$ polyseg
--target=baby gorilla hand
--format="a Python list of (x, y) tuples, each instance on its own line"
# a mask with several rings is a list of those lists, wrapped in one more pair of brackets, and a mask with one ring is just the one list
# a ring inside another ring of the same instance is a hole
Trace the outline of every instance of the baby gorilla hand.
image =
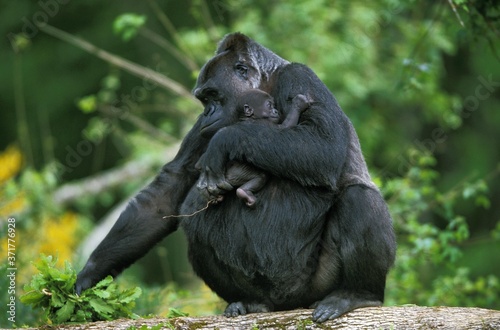
[(292, 108), (295, 109), (301, 109), (299, 110), (304, 111), (309, 107), (312, 102), (312, 100), (308, 97), (302, 94), (297, 94), (292, 100)]

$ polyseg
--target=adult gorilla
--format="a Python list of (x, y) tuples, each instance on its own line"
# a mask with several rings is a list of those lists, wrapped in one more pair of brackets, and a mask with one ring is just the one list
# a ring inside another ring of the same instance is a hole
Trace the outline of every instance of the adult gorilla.
[[(242, 34), (236, 33), (225, 37), (219, 45), (216, 54), (201, 70), (194, 93), (205, 106), (204, 112), (185, 139), (178, 154), (173, 161), (165, 165), (155, 180), (131, 201), (107, 236), (91, 255), (85, 267), (78, 276), (76, 287), (78, 293), (110, 274), (115, 276), (144, 254), (155, 244), (178, 227), (179, 218), (163, 219), (165, 215), (184, 213), (231, 188), (225, 180), (225, 170), (232, 161), (248, 163), (268, 173), (269, 179), (265, 187), (257, 193), (259, 202), (255, 208), (248, 208), (231, 192), (225, 193), (223, 201), (191, 217), (182, 218), (181, 223), (189, 243), (189, 257), (195, 271), (215, 292), (229, 303), (225, 315), (234, 316), (254, 312), (291, 309), (299, 307), (314, 307), (313, 320), (323, 322), (359, 307), (380, 305), (383, 301), (386, 275), (394, 260), (395, 240), (389, 213), (380, 193), (371, 181), (354, 128), (326, 87), (310, 69), (303, 65), (288, 62)], [(235, 124), (235, 109), (239, 95), (252, 88), (263, 89), (275, 98), (277, 108), (287, 112), (294, 96), (303, 94), (313, 101), (297, 126), (280, 130), (275, 127), (242, 122)], [(201, 175), (194, 167), (199, 160)]]

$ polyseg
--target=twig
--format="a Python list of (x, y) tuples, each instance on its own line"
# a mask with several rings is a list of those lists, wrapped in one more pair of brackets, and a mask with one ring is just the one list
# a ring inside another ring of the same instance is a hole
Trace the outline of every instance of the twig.
[(73, 45), (110, 63), (119, 67), (140, 78), (148, 79), (158, 84), (166, 89), (186, 98), (197, 102), (195, 98), (191, 94), (189, 90), (177, 82), (148, 68), (139, 65), (101, 49), (86, 41), (49, 25), (39, 26), (39, 29), (48, 34)]
[(182, 53), (173, 45), (167, 40), (161, 36), (154, 32), (146, 28), (141, 28), (139, 31), (141, 35), (160, 46), (161, 47), (173, 56), (189, 70), (195, 72), (199, 70), (198, 65), (190, 58), (186, 56)]
[[(151, 136), (162, 141), (166, 143), (170, 143), (177, 142), (178, 139), (160, 130), (146, 121), (134, 115), (129, 111), (125, 112), (124, 110), (114, 107), (110, 106), (100, 106), (98, 110), (109, 116), (115, 116), (127, 121)], [(125, 114), (122, 116), (118, 115), (120, 114)]]
[(14, 72), (13, 83), (15, 108), (18, 132), (19, 138), (26, 162), (29, 166), (34, 166), (33, 153), (33, 149), (31, 143), (30, 132), (27, 120), (23, 78), (22, 69), (22, 55), (19, 53), (15, 54), (13, 70)]
[(168, 215), (163, 217), (163, 219), (171, 218), (184, 217), (191, 217), (201, 212), (206, 210), (209, 206), (213, 204), (213, 205), (217, 204), (220, 200), (219, 198), (214, 198), (216, 199), (209, 200), (206, 205), (206, 206), (190, 214), (178, 215)]
[(154, 0), (148, 0), (148, 4), (152, 9), (158, 19), (165, 29), (174, 39), (179, 48), (192, 60), (193, 56), (189, 49), (184, 46), (183, 42), (178, 33), (175, 27), (167, 16), (160, 7)]
[(217, 35), (215, 25), (210, 14), (210, 12), (206, 1), (205, 0), (201, 0), (201, 9), (202, 17), (206, 25), (207, 29), (207, 30), (212, 41), (216, 42), (216, 41), (221, 37)]
[(465, 25), (460, 16), (460, 15), (457, 10), (455, 5), (452, 0), (448, 0), (448, 2), (456, 16), (458, 20), (462, 26), (463, 27), (465, 28)]

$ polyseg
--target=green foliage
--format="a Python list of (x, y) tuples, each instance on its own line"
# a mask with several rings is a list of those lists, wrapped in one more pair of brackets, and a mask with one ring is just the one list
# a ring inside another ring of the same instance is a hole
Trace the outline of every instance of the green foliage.
[[(498, 161), (500, 119), (498, 89), (500, 66), (491, 49), (498, 50), (498, 0), (409, 1), (397, 0), (378, 0), (369, 2), (358, 0), (301, 0), (279, 1), (248, 0), (196, 1), (187, 4), (152, 1), (137, 3), (92, 1), (87, 5), (72, 3), (59, 8), (64, 15), (50, 18), (48, 23), (74, 34), (107, 51), (149, 68), (174, 80), (189, 90), (193, 87), (201, 65), (213, 55), (218, 40), (226, 33), (240, 30), (290, 61), (305, 63), (313, 69), (333, 93), (356, 128), (369, 167), (388, 202), (398, 237), (398, 253), (396, 263), (387, 282), (386, 304), (459, 305), (500, 308), (497, 253), (500, 243), (500, 222), (495, 201), (500, 197), (500, 165)], [(123, 163), (155, 157), (168, 161), (160, 150), (185, 134), (201, 111), (201, 105), (155, 85), (145, 77), (139, 79), (103, 60), (34, 29), (18, 18), (32, 19), (42, 8), (35, 2), (9, 2), (3, 10), (5, 20), (1, 21), (15, 54), (3, 52), (2, 76), (9, 77), (0, 82), (4, 94), (14, 96), (5, 99), (7, 109), (16, 109), (16, 115), (5, 115), (1, 137), (6, 141), (19, 140), (27, 169), (3, 186), (3, 199), (29, 201), (29, 206), (22, 209), (18, 224), (30, 241), (43, 237), (50, 241), (58, 236), (41, 232), (42, 216), (54, 207), (50, 198), (54, 190), (66, 180), (84, 179)], [(208, 303), (208, 292), (187, 293), (166, 286), (162, 291), (147, 289), (143, 283), (136, 283), (146, 290), (136, 303), (141, 314), (154, 313), (165, 315), (169, 305), (192, 313), (208, 313), (220, 308)], [(84, 195), (71, 205), (98, 221), (109, 208), (109, 203), (125, 197), (126, 185), (135, 183), (127, 179), (115, 190), (106, 188), (106, 194)], [(74, 150), (83, 139), (93, 142), (93, 152), (56, 179), (55, 170), (33, 171), (56, 159), (67, 167), (68, 147)], [(25, 258), (39, 253), (26, 239), (23, 248)], [(82, 17), (95, 17), (90, 24), (82, 23)], [(22, 122), (22, 104), (29, 116)], [(71, 310), (71, 303), (59, 313), (66, 314)], [(492, 82), (487, 88), (479, 77)], [(152, 265), (143, 267), (145, 273), (150, 273)], [(31, 318), (19, 312), (19, 320)], [(3, 161), (0, 168), (8, 168), (9, 162)], [(169, 136), (163, 139), (158, 130)]]
[[(408, 152), (408, 158), (414, 162), (403, 176), (387, 180), (381, 188), (388, 200), (398, 234), (398, 252), (396, 264), (388, 280), (388, 304), (399, 304), (409, 301), (420, 305), (481, 306), (496, 307), (500, 297), (500, 287), (497, 276), (492, 275), (474, 278), (469, 269), (461, 264), (463, 260), (463, 245), (470, 237), (469, 225), (465, 217), (457, 214), (456, 209), (464, 200), (474, 198), (483, 206), (489, 206), (490, 202), (485, 194), (487, 187), (483, 180), (465, 181), (444, 193), (439, 192), (435, 183), (439, 176), (432, 168), (437, 164), (435, 158), (428, 153), (413, 149)], [(441, 275), (432, 277), (428, 276), (440, 268)], [(440, 220), (438, 223), (429, 221), (433, 215)]]
[(78, 108), (83, 112), (86, 113), (90, 113), (95, 111), (96, 109), (96, 97), (93, 95), (89, 95), (91, 96), (86, 96), (79, 99), (77, 103)]
[(464, 25), (467, 24), (472, 30), (475, 36), (489, 39), (492, 38), (497, 38), (500, 28), (500, 24), (497, 17), (500, 12), (500, 1), (496, 0), (452, 0), (455, 6), (454, 10), (460, 23)]
[(169, 308), (168, 315), (167, 313), (167, 318), (184, 317), (186, 317), (190, 315), (188, 314), (178, 310), (178, 309), (173, 308)]
[(120, 291), (110, 275), (91, 288), (86, 290), (79, 296), (74, 293), (74, 287), (76, 280), (76, 272), (67, 261), (63, 270), (57, 269), (55, 265), (57, 260), (49, 256), (41, 255), (39, 260), (34, 264), (40, 273), (34, 275), (30, 283), (25, 286), (26, 293), (20, 297), (21, 302), (34, 308), (44, 310), (44, 316), (50, 323), (57, 324), (68, 322), (85, 322), (101, 320), (111, 320), (124, 317), (133, 318), (138, 317), (131, 311), (135, 305), (134, 300), (141, 296), (141, 288), (136, 288)]
[(17, 34), (9, 41), (11, 41), (11, 45), (17, 54), (18, 53), (28, 49), (31, 44), (30, 40), (23, 34)]
[(113, 25), (113, 30), (116, 34), (120, 35), (124, 41), (128, 41), (135, 37), (139, 31), (140, 28), (145, 24), (146, 20), (146, 16), (142, 15), (139, 15), (131, 13), (127, 13), (121, 15), (114, 20)]

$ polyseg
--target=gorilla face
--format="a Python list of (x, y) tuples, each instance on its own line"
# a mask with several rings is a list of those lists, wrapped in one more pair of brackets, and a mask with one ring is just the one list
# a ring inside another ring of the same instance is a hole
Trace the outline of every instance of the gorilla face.
[(192, 93), (204, 104), (204, 110), (201, 120), (201, 134), (205, 137), (210, 137), (220, 129), (230, 125), (238, 121), (238, 114), (236, 110), (239, 97), (247, 90), (258, 88), (261, 82), (259, 69), (250, 58), (238, 53), (231, 51), (223, 51), (217, 55), (204, 65), (198, 78), (196, 86)]

